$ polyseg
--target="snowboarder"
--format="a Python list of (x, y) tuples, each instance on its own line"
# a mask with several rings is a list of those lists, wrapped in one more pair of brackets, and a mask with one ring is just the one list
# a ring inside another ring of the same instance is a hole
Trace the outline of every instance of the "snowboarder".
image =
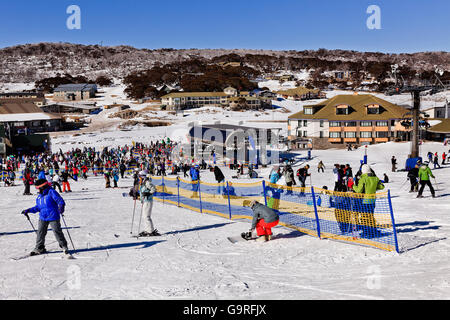
[(268, 207), (259, 203), (259, 202), (254, 200), (249, 204), (253, 212), (253, 217), (251, 229), (250, 228), (249, 232), (253, 232), (256, 228), (257, 236), (259, 237), (255, 241), (268, 241), (272, 240), (273, 233), (271, 229), (276, 226), (279, 222), (279, 215), (275, 211)]
[(35, 213), (39, 212), (39, 222), (37, 234), (36, 247), (29, 255), (37, 255), (46, 253), (45, 240), (49, 224), (51, 226), (57, 241), (65, 254), (69, 254), (67, 243), (62, 230), (60, 222), (60, 218), (63, 214), (65, 210), (65, 203), (62, 197), (55, 190), (51, 188), (46, 180), (41, 179), (35, 182), (35, 187), (39, 190), (39, 194), (36, 200), (36, 206), (22, 211), (22, 214), (26, 216), (30, 213)]
[(417, 198), (423, 198), (423, 192), (426, 185), (429, 187), (431, 193), (433, 198), (435, 198), (435, 191), (430, 181), (430, 177), (435, 178), (427, 164), (424, 163), (420, 168), (418, 172), (418, 175), (420, 186), (419, 192)]
[(156, 191), (156, 187), (152, 184), (152, 180), (151, 175), (147, 175), (141, 186), (140, 191), (140, 198), (142, 205), (142, 216), (144, 219), (145, 227), (144, 231), (139, 233), (139, 237), (159, 236), (160, 235), (157, 229), (155, 229), (151, 217), (153, 205), (153, 196)]

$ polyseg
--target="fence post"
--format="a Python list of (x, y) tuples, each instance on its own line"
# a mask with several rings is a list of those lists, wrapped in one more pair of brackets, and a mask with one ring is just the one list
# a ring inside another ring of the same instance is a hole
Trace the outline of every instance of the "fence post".
[(178, 175), (177, 178), (177, 206), (180, 207), (180, 195), (179, 191), (180, 181)]
[(201, 193), (201, 189), (200, 187), (201, 183), (200, 178), (197, 183), (198, 183), (199, 200), (200, 204), (200, 213), (203, 213), (202, 208), (202, 202)]
[(394, 237), (396, 252), (399, 253), (399, 249), (397, 236), (396, 231), (396, 226), (393, 211), (392, 203), (391, 199), (390, 190), (388, 190), (388, 200), (390, 212), (392, 224)]
[(162, 174), (162, 192), (163, 204), (165, 204), (165, 200), (164, 196), (165, 190), (164, 181), (164, 177)]
[(227, 190), (228, 203), (229, 213), (229, 219), (232, 220), (231, 204), (230, 201), (229, 186), (228, 181), (226, 182)]
[(315, 194), (314, 189), (315, 188), (311, 186), (311, 192), (313, 199), (314, 210), (316, 219), (317, 229), (317, 233), (320, 240), (321, 238), (320, 224), (319, 220), (317, 206)]
[(267, 206), (267, 198), (266, 189), (266, 185), (265, 180), (262, 181), (263, 191), (265, 203), (265, 206)]

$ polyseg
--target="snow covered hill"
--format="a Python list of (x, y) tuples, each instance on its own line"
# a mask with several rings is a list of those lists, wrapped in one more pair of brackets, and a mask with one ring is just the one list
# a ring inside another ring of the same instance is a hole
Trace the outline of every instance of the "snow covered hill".
[[(67, 203), (65, 219), (77, 250), (76, 260), (61, 259), (59, 252), (13, 262), (11, 258), (23, 255), (33, 249), (35, 235), (29, 223), (20, 213), (23, 209), (33, 206), (35, 197), (22, 196), (23, 186), (1, 187), (2, 199), (0, 214), (0, 299), (249, 299), (422, 299), (447, 299), (450, 295), (450, 217), (447, 212), (450, 205), (449, 187), (450, 165), (435, 171), (439, 198), (432, 198), (416, 199), (414, 194), (409, 194), (405, 172), (391, 173), (389, 159), (393, 155), (403, 164), (409, 150), (409, 144), (388, 143), (368, 147), (369, 163), (379, 176), (386, 172), (392, 180), (386, 186), (392, 193), (401, 254), (329, 240), (320, 240), (283, 227), (275, 227), (276, 240), (266, 243), (230, 243), (227, 238), (248, 230), (250, 223), (246, 220), (231, 221), (221, 217), (198, 213), (157, 202), (154, 208), (154, 223), (163, 235), (157, 238), (131, 238), (130, 234), (134, 200), (121, 196), (132, 186), (132, 180), (128, 177), (118, 182), (121, 189), (105, 190), (103, 178), (90, 176), (87, 181), (71, 182), (74, 193), (62, 194)], [(137, 131), (94, 132), (74, 137), (69, 135), (58, 137), (52, 145), (55, 150), (81, 146), (111, 146), (169, 136), (175, 139), (183, 127), (179, 125), (166, 130), (162, 128), (143, 128)], [(311, 162), (312, 184), (319, 187), (333, 185), (332, 167), (334, 163), (348, 163), (356, 168), (364, 154), (364, 148), (353, 151), (336, 150), (314, 151)], [(427, 143), (421, 147), (421, 153), (449, 151), (440, 143)], [(53, 235), (50, 231), (47, 237), (47, 250), (59, 251)], [(322, 159), (326, 167), (325, 173), (318, 173), (315, 166)], [(202, 180), (213, 181), (212, 173), (202, 171)], [(232, 173), (224, 168), (225, 175), (229, 181)], [(268, 175), (268, 168), (259, 171), (262, 176)], [(133, 225), (136, 233), (138, 224), (137, 214)], [(32, 222), (36, 225), (36, 217), (32, 215)]]

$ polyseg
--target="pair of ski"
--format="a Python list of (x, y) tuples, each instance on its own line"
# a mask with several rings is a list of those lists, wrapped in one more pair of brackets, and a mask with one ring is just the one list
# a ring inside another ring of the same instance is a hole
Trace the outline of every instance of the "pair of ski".
[(27, 254), (22, 256), (16, 257), (12, 257), (11, 260), (16, 261), (24, 260), (24, 259), (36, 257), (40, 256), (44, 256), (49, 254), (58, 253), (62, 253), (61, 258), (70, 260), (77, 259), (70, 253), (66, 253), (59, 251), (47, 251), (47, 252), (39, 254), (33, 254), (35, 255), (29, 254)]
[(148, 239), (153, 238), (157, 238), (162, 236), (163, 235), (158, 233), (157, 235), (151, 235), (153, 234), (145, 235), (138, 235), (132, 234), (131, 237), (134, 238), (138, 238), (136, 239), (143, 238), (147, 238), (145, 239), (150, 238)]

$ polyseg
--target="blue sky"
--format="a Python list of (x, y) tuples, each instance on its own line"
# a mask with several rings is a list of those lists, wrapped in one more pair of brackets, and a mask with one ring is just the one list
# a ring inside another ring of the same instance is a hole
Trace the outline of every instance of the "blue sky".
[[(128, 45), (140, 48), (219, 48), (232, 49), (236, 48), (281, 50), (332, 49), (344, 49), (386, 52), (450, 51), (450, 1), (446, 0), (292, 0), (184, 0), (120, 0), (70, 0), (9, 1), (3, 0), (0, 4), (0, 48), (20, 44), (44, 42), (67, 42), (85, 44)], [(78, 5), (81, 9), (81, 30), (70, 30), (65, 26), (69, 15), (65, 12), (69, 5)], [(366, 22), (370, 15), (365, 12), (370, 5), (378, 5), (381, 10), (381, 30), (368, 30)]]

